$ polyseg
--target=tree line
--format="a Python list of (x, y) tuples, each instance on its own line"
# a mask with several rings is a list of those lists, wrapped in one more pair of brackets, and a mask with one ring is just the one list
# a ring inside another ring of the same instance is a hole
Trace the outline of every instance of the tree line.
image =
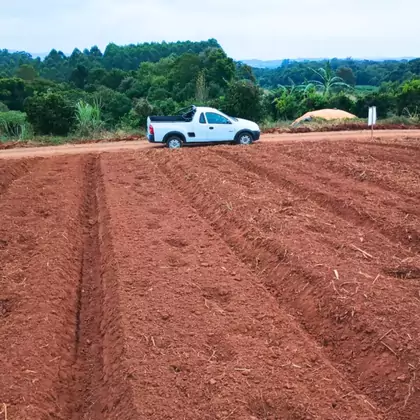
[[(416, 115), (420, 105), (420, 60), (380, 63), (350, 60), (339, 60), (299, 63), (287, 61), (278, 69), (254, 69), (227, 56), (215, 39), (201, 42), (152, 43), (124, 46), (108, 45), (103, 53), (96, 47), (82, 51), (76, 49), (68, 56), (54, 49), (42, 60), (24, 52), (0, 51), (0, 136), (65, 135), (71, 133), (82, 136), (95, 135), (104, 130), (138, 130), (144, 127), (147, 116), (153, 114), (171, 114), (190, 104), (214, 106), (229, 114), (258, 121), (291, 120), (310, 110), (328, 107), (344, 109), (365, 118), (369, 105), (376, 104), (380, 116), (397, 115)], [(354, 88), (358, 84), (374, 86), (374, 90)]]
[[(328, 61), (333, 71), (347, 83), (351, 86), (367, 86), (378, 87), (385, 83), (402, 83), (411, 79), (420, 77), (420, 59), (406, 60), (387, 60), (383, 61), (361, 60), (356, 60), (351, 58), (343, 59), (334, 58)], [(298, 61), (284, 60), (281, 66), (275, 69), (255, 69), (256, 76), (261, 86), (268, 89), (274, 89), (280, 85), (287, 85), (291, 83), (297, 84), (301, 84), (313, 78), (313, 71), (325, 66), (328, 60), (315, 61)]]

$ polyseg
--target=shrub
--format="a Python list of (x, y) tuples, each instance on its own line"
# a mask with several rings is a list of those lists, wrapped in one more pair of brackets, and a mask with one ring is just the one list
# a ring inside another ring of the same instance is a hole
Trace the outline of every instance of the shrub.
[(133, 113), (137, 118), (140, 126), (143, 127), (145, 126), (147, 121), (147, 117), (156, 113), (156, 109), (154, 106), (149, 103), (147, 99), (142, 98), (136, 101), (135, 102), (132, 111)]
[(227, 114), (252, 120), (259, 121), (262, 115), (262, 108), (261, 103), (262, 93), (261, 89), (250, 81), (234, 81), (229, 86), (225, 99), (225, 103), (223, 109)]
[(125, 130), (132, 130), (141, 131), (145, 129), (148, 116), (158, 113), (156, 108), (149, 103), (147, 99), (143, 98), (134, 101), (133, 107), (121, 120), (120, 127)]
[(417, 110), (420, 106), (420, 79), (414, 79), (402, 85), (401, 89), (397, 96), (398, 110), (401, 114), (405, 110), (411, 113), (413, 112), (417, 112)]
[(331, 97), (328, 103), (328, 107), (331, 108), (335, 108), (349, 112), (353, 112), (354, 106), (354, 102), (349, 96), (344, 93), (340, 93)]
[(9, 109), (6, 104), (5, 104), (2, 102), (0, 102), (0, 111), (1, 113), (9, 111)]
[(101, 87), (93, 96), (95, 101), (101, 105), (101, 109), (102, 117), (105, 122), (107, 126), (112, 127), (118, 124), (123, 116), (127, 114), (130, 111), (132, 102), (127, 96), (119, 92), (110, 89), (105, 87)]
[(29, 121), (33, 126), (36, 132), (43, 135), (67, 135), (73, 127), (75, 118), (74, 108), (67, 98), (60, 93), (47, 92), (43, 94), (37, 95), (27, 99), (25, 102), (25, 108)]

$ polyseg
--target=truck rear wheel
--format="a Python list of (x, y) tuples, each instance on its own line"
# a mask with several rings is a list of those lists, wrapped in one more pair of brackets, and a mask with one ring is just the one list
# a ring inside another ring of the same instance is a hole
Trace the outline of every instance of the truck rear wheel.
[(249, 145), (253, 143), (253, 137), (251, 133), (249, 132), (243, 132), (239, 134), (236, 139), (236, 143), (240, 145)]
[(183, 146), (183, 142), (181, 138), (177, 136), (172, 136), (170, 137), (169, 137), (166, 143), (167, 147), (170, 149), (175, 149), (180, 148)]

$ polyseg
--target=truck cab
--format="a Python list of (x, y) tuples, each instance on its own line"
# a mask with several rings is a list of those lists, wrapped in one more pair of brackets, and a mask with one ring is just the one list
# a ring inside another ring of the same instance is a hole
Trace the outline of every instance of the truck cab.
[(260, 127), (254, 122), (229, 116), (216, 109), (207, 107), (198, 107), (192, 106), (180, 111), (178, 115), (174, 116), (149, 116), (147, 122), (147, 133), (149, 142), (156, 143), (164, 143), (170, 148), (179, 148), (188, 143), (224, 143), (251, 144), (260, 138)]

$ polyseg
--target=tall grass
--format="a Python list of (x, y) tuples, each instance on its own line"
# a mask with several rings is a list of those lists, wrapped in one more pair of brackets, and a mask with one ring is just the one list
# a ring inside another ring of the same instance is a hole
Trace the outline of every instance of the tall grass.
[(97, 102), (92, 105), (81, 100), (76, 105), (76, 112), (77, 134), (83, 137), (90, 137), (99, 134), (103, 128), (103, 122), (101, 119), (101, 113), (100, 106)]
[(0, 139), (3, 140), (17, 139), (18, 140), (25, 140), (29, 138), (32, 134), (32, 130), (30, 125), (26, 119), (26, 114), (18, 111), (9, 111), (5, 112), (0, 112)]

